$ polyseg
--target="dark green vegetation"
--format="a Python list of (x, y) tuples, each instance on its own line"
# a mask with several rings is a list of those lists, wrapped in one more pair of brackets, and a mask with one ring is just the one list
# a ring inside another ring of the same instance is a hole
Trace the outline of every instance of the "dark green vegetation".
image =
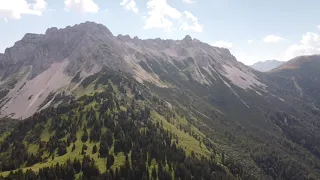
[[(209, 138), (215, 141), (224, 152), (230, 156), (245, 169), (243, 170), (252, 175), (257, 179), (320, 179), (320, 173), (319, 149), (320, 145), (320, 128), (319, 124), (320, 112), (316, 102), (320, 100), (318, 94), (320, 90), (317, 76), (320, 77), (319, 64), (319, 56), (316, 61), (310, 60), (308, 65), (303, 62), (300, 69), (292, 71), (283, 71), (273, 72), (266, 74), (256, 72), (259, 77), (266, 86), (266, 91), (257, 90), (260, 94), (257, 93), (252, 90), (244, 90), (234, 85), (227, 79), (222, 76), (214, 76), (211, 80), (209, 85), (201, 84), (188, 73), (189, 69), (187, 64), (192, 65), (192, 60), (188, 60), (180, 62), (179, 71), (170, 71), (164, 74), (158, 73), (157, 75), (164, 81), (171, 85), (171, 88), (160, 88), (150, 84), (149, 86), (152, 92), (156, 92), (159, 96), (179, 107), (199, 120), (192, 123), (197, 127)], [(303, 97), (298, 95), (297, 85), (300, 86), (305, 93)], [(292, 75), (297, 72), (296, 79), (298, 79), (294, 85)], [(232, 88), (227, 87), (223, 81), (228, 82)], [(310, 69), (310, 77), (307, 70)], [(163, 63), (161, 67), (167, 66)], [(232, 90), (232, 89), (238, 94), (236, 95)]]
[[(63, 29), (51, 28), (43, 35), (28, 34), (5, 52), (0, 59), (1, 91), (0, 115), (25, 119), (20, 122), (7, 120), (0, 123), (0, 175), (4, 179), (210, 179), (307, 180), (320, 179), (320, 82), (320, 56), (299, 57), (268, 73), (258, 72), (238, 62), (228, 49), (213, 47), (189, 36), (181, 40), (141, 39), (120, 35), (116, 37), (104, 26), (91, 21)], [(100, 71), (88, 77), (86, 75)]]
[[(55, 97), (54, 104), (59, 104), (57, 108), (51, 107), (15, 125), (4, 128), (1, 138), (1, 175), (8, 179), (63, 179), (122, 179), (256, 179), (311, 180), (320, 178), (320, 111), (318, 107), (320, 87), (316, 77), (320, 77), (315, 65), (301, 64), (300, 68), (275, 70), (267, 74), (256, 73), (266, 86), (265, 92), (260, 89), (252, 90), (244, 90), (234, 85), (227, 79), (212, 72), (211, 77), (205, 69), (199, 69), (210, 80), (209, 84), (200, 83), (194, 78), (192, 70), (195, 62), (191, 57), (181, 61), (173, 61), (175, 65), (160, 60), (156, 62), (149, 60), (140, 63), (144, 69), (157, 75), (169, 88), (162, 88), (150, 83), (139, 84), (131, 75), (109, 69), (104, 70), (83, 80), (78, 94), (71, 95), (63, 92)], [(82, 96), (84, 89), (90, 89), (93, 93)], [(310, 69), (311, 76), (306, 75), (306, 69)], [(73, 82), (80, 82), (77, 74)], [(229, 83), (230, 87), (224, 83)]]
[(235, 163), (217, 148), (214, 142), (201, 133), (188, 119), (196, 121), (196, 117), (187, 117), (183, 110), (172, 107), (155, 95), (150, 93), (146, 88), (118, 72), (109, 70), (105, 73), (93, 75), (94, 82), (103, 87), (106, 91), (83, 96), (77, 100), (67, 99), (56, 108), (48, 108), (18, 123), (3, 134), (0, 149), (2, 179), (132, 179), (234, 179), (238, 178), (251, 179), (250, 175), (246, 174), (239, 165)]
[(276, 85), (296, 96), (301, 97), (308, 102), (316, 106), (320, 106), (320, 77), (319, 79), (320, 73), (320, 55), (316, 55), (312, 56), (306, 56), (298, 57), (285, 64), (274, 70), (268, 73), (270, 77), (274, 81)]
[(17, 120), (12, 119), (8, 118), (1, 118), (0, 121), (0, 134), (3, 138), (5, 134), (9, 132), (8, 131), (16, 125), (19, 121)]

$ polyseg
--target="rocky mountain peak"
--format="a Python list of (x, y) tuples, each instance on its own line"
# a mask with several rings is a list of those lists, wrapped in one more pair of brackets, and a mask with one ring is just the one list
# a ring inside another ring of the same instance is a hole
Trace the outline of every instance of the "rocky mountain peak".
[(188, 45), (190, 46), (190, 44), (191, 46), (193, 41), (190, 35), (186, 35), (182, 41)]
[(192, 41), (192, 37), (190, 35), (186, 35), (183, 40), (188, 41)]
[(42, 36), (44, 35), (32, 33), (29, 33), (25, 34), (23, 38), (21, 39), (26, 41), (30, 40), (34, 40), (40, 38), (44, 37)]
[[(266, 73), (256, 71), (237, 61), (228, 49), (213, 46), (195, 39), (188, 35), (181, 40), (147, 39), (132, 38), (128, 35), (119, 35), (115, 37), (105, 26), (92, 22), (87, 22), (60, 29), (54, 27), (48, 29), (44, 35), (28, 33), (12, 47), (8, 48), (4, 54), (0, 54), (0, 117), (7, 116), (18, 119), (24, 119), (40, 112), (1, 137), (5, 141), (10, 140), (15, 136), (17, 140), (28, 142), (20, 144), (17, 152), (14, 140), (10, 146), (1, 142), (0, 147), (9, 146), (0, 159), (8, 159), (7, 154), (21, 152), (37, 148), (37, 157), (30, 160), (39, 159), (35, 166), (52, 159), (54, 163), (76, 152), (80, 152), (81, 147), (77, 146), (77, 150), (66, 155), (59, 155), (62, 146), (69, 150), (62, 141), (83, 132), (83, 123), (93, 130), (101, 124), (100, 120), (113, 120), (108, 116), (114, 114), (117, 125), (127, 125), (117, 113), (130, 113), (131, 117), (127, 120), (144, 128), (150, 128), (145, 123), (150, 121), (159, 122), (175, 127), (172, 132), (179, 131), (187, 131), (179, 143), (182, 149), (188, 147), (181, 144), (185, 135), (193, 134), (185, 140), (189, 143), (194, 140), (199, 140), (199, 149), (203, 150), (203, 157), (213, 154), (213, 158), (224, 159), (224, 153), (214, 150), (210, 151), (206, 148), (215, 147), (236, 157), (235, 161), (230, 156), (218, 164), (220, 172), (216, 173), (211, 169), (205, 170), (209, 174), (217, 175), (223, 172), (240, 172), (236, 177), (243, 179), (285, 179), (310, 180), (306, 164), (316, 173), (320, 167), (319, 148), (320, 126), (318, 120), (320, 116), (320, 56), (299, 57), (273, 71)], [(45, 143), (50, 144), (52, 140), (59, 146), (53, 159), (50, 152), (56, 152), (48, 149)], [(245, 165), (249, 172), (259, 172), (257, 176), (242, 177), (245, 172), (241, 165)], [(27, 162), (21, 161), (21, 168), (34, 168)], [(2, 170), (15, 165), (15, 161), (1, 166)], [(205, 139), (205, 134), (212, 138), (215, 145), (211, 146), (211, 142)], [(70, 122), (78, 131), (70, 131)], [(139, 115), (149, 114), (152, 109), (152, 118)], [(49, 134), (49, 143), (42, 139)], [(135, 133), (134, 128), (129, 129), (128, 134)], [(90, 142), (96, 134), (90, 133)], [(50, 106), (58, 109), (44, 110)], [(200, 135), (194, 125), (199, 126)], [(84, 144), (78, 137), (77, 143)], [(131, 153), (137, 157), (140, 153)], [(46, 129), (40, 133), (39, 128)], [(29, 123), (38, 122), (34, 126)], [(150, 106), (143, 110), (144, 105)], [(238, 162), (234, 167), (231, 163)], [(201, 179), (220, 179), (218, 178), (206, 178)], [(133, 114), (138, 119), (134, 121)], [(42, 156), (44, 151), (48, 156)], [(101, 134), (101, 127), (97, 132)], [(197, 141), (191, 143), (198, 145)], [(313, 179), (319, 179), (320, 175)], [(226, 167), (231, 167), (230, 171)]]
[(134, 36), (133, 40), (140, 40), (138, 36)]
[(122, 41), (130, 41), (131, 39), (132, 38), (128, 35), (124, 35), (120, 34), (117, 36), (117, 40), (118, 39)]
[(47, 35), (53, 34), (59, 31), (60, 30), (56, 27), (51, 27), (53, 28), (48, 28), (45, 33)]
[(110, 37), (114, 36), (113, 35), (109, 29), (105, 26), (104, 25), (93, 22), (88, 21), (84, 23), (81, 23), (77, 25), (71, 27), (72, 30), (75, 29), (87, 32), (88, 33), (95, 34), (99, 34), (104, 35)]
[(40, 34), (30, 33), (26, 33), (28, 34), (25, 34), (23, 38), (19, 41), (18, 41), (13, 45), (16, 47), (29, 46), (31, 44), (36, 44), (43, 40), (44, 35)]
[[(212, 84), (219, 78), (227, 84), (230, 83), (246, 90), (255, 87), (262, 86), (258, 78), (239, 63), (235, 59), (227, 49), (213, 47), (206, 43), (193, 39), (188, 34), (183, 40), (164, 40), (159, 38), (142, 40), (137, 37), (132, 38), (128, 35), (119, 35), (115, 37), (106, 26), (92, 22), (87, 22), (60, 29), (54, 27), (48, 29), (44, 35), (38, 34), (26, 34), (24, 38), (16, 43), (13, 47), (7, 49), (4, 55), (4, 64), (5, 68), (0, 69), (0, 74), (2, 79), (9, 80), (11, 75), (21, 72), (28, 67), (28, 71), (22, 74), (19, 83), (26, 84), (21, 91), (25, 90), (26, 93), (16, 93), (21, 86), (10, 91), (11, 94), (9, 98), (16, 102), (22, 101), (29, 97), (31, 93), (40, 95), (33, 98), (36, 103), (29, 104), (27, 103), (21, 108), (30, 107), (27, 113), (16, 114), (17, 117), (31, 115), (36, 109), (50, 93), (68, 85), (73, 77), (80, 72), (82, 79), (100, 71), (104, 67), (120, 70), (131, 74), (140, 82), (150, 82), (162, 87), (166, 86), (161, 79), (163, 75), (181, 72), (183, 76), (189, 78), (202, 84)], [(15, 113), (14, 103), (6, 108), (6, 114)], [(50, 81), (51, 83), (38, 85), (37, 83)], [(47, 89), (48, 93), (44, 95), (41, 89)], [(223, 76), (229, 81), (227, 82), (222, 78)], [(38, 86), (36, 90), (32, 88)]]

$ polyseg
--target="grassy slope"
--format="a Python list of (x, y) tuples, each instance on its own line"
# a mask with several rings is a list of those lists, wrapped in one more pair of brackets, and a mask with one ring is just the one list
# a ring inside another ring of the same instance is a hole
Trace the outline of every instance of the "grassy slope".
[[(201, 143), (199, 147), (199, 141), (195, 139), (195, 138), (184, 132), (178, 129), (175, 125), (168, 122), (164, 117), (153, 111), (152, 113), (154, 121), (158, 122), (162, 122), (164, 128), (169, 131), (178, 136), (179, 142), (178, 140), (178, 145), (184, 148), (188, 156), (189, 155), (190, 155), (192, 151), (201, 155), (208, 156), (210, 155), (210, 151), (202, 144)], [(187, 123), (183, 121), (183, 118), (177, 118), (175, 120), (178, 122)], [(203, 134), (199, 134), (202, 135), (203, 137)]]
[[(45, 152), (42, 157), (46, 159), (45, 162), (38, 163), (30, 167), (26, 167), (22, 168), (25, 172), (28, 168), (36, 172), (41, 168), (51, 166), (57, 163), (65, 163), (68, 159), (72, 160), (76, 158), (81, 160), (83, 157), (81, 153), (83, 144), (86, 144), (88, 148), (86, 151), (86, 154), (91, 156), (96, 162), (96, 164), (101, 172), (104, 172), (106, 169), (106, 158), (98, 158), (98, 152), (92, 155), (92, 149), (95, 144), (98, 148), (100, 143), (90, 143), (89, 140), (84, 143), (81, 141), (81, 137), (84, 131), (80, 130), (77, 133), (77, 141), (74, 143), (76, 147), (72, 153), (73, 142), (67, 149), (67, 153), (62, 156), (57, 156), (55, 151), (54, 159), (51, 155), (50, 158), (48, 152)], [(206, 157), (210, 156), (210, 151), (206, 148), (204, 144), (200, 142), (192, 136), (177, 127), (180, 124), (186, 125), (188, 124), (187, 120), (179, 116), (174, 119), (172, 123), (168, 122), (163, 116), (152, 110), (152, 119), (155, 123), (158, 122), (162, 122), (164, 128), (169, 131), (173, 134), (177, 136), (179, 141), (177, 146), (184, 148), (188, 156), (193, 150), (196, 155), (202, 155)], [(50, 118), (45, 125), (40, 137), (42, 141), (49, 141), (50, 137), (55, 135), (55, 132), (49, 132), (50, 123), (52, 122)], [(119, 153), (116, 155), (114, 155), (115, 159), (115, 163), (112, 167), (112, 169), (118, 168), (125, 163), (125, 157), (123, 153)], [(38, 145), (25, 143), (28, 149), (28, 152), (31, 153), (36, 154), (39, 148)], [(191, 125), (189, 125), (194, 133), (198, 135), (203, 138), (205, 137), (198, 129)], [(95, 106), (96, 102), (94, 102), (87, 105), (84, 109), (85, 110)], [(1, 172), (0, 175), (6, 176), (10, 173), (8, 172)], [(150, 167), (157, 167), (157, 163), (153, 162)], [(113, 145), (109, 151), (113, 154)], [(102, 133), (106, 131), (106, 129), (102, 129)], [(121, 109), (126, 109), (126, 107), (122, 106)], [(150, 168), (150, 174), (152, 169)], [(90, 130), (88, 128), (88, 133)], [(7, 135), (5, 133), (3, 136)]]
[[(210, 141), (213, 144), (217, 144), (205, 136), (197, 127), (192, 124), (184, 117), (180, 116), (175, 113), (175, 117), (169, 120), (163, 115), (161, 115), (155, 111), (151, 111), (151, 120), (155, 123), (161, 123), (164, 129), (169, 131), (179, 139), (177, 145), (183, 148), (188, 156), (193, 152), (199, 157), (201, 156), (208, 157), (213, 153), (200, 141), (205, 139)], [(31, 169), (36, 172), (41, 168), (51, 166), (57, 163), (65, 163), (68, 159), (72, 160), (76, 158), (80, 160), (84, 157), (81, 153), (83, 144), (87, 146), (86, 154), (94, 159), (98, 168), (102, 172), (106, 171), (106, 158), (98, 158), (98, 153), (92, 154), (93, 145), (95, 145), (99, 148), (100, 143), (90, 143), (89, 140), (84, 143), (80, 140), (83, 133), (82, 129), (77, 131), (77, 141), (74, 143), (76, 147), (72, 153), (73, 142), (67, 149), (67, 153), (62, 156), (58, 156), (56, 151), (53, 159), (48, 152), (44, 152), (42, 157), (46, 159), (44, 162), (38, 163), (30, 167), (22, 167), (23, 170)], [(95, 92), (101, 92), (107, 89), (111, 84), (113, 91), (117, 94), (119, 94), (118, 87), (109, 79), (108, 81), (95, 87), (96, 80), (93, 80), (90, 84), (85, 87), (80, 86), (72, 93), (78, 98), (84, 95), (90, 96), (94, 96)], [(49, 141), (50, 137), (55, 135), (54, 131), (50, 132), (49, 130), (52, 119), (49, 119), (45, 125), (40, 136), (41, 141)], [(109, 149), (110, 153), (114, 155), (115, 159), (112, 169), (118, 168), (125, 163), (125, 156), (123, 153), (113, 154), (113, 146)], [(131, 100), (134, 96), (130, 89), (125, 95), (127, 104), (122, 105), (119, 107), (123, 110), (127, 109), (130, 105)], [(38, 145), (32, 144), (26, 144), (28, 149), (29, 153), (36, 153), (39, 149)], [(94, 101), (84, 107), (83, 112), (84, 112), (92, 108), (96, 110), (96, 116), (100, 112), (94, 107), (98, 104)], [(149, 167), (150, 177), (153, 167), (158, 168), (157, 162), (152, 159), (151, 164), (146, 166)], [(138, 101), (143, 104), (148, 103), (153, 104), (151, 97), (147, 95), (147, 101)], [(221, 163), (221, 157), (220, 153), (216, 153), (216, 162), (223, 166)], [(191, 115), (195, 121), (202, 122), (196, 117)], [(74, 111), (77, 117), (79, 117), (80, 113), (79, 111)], [(10, 172), (0, 172), (0, 175), (6, 175)], [(189, 131), (185, 131), (182, 127), (187, 127)], [(101, 133), (103, 133), (108, 129), (103, 128)], [(86, 123), (85, 116), (84, 117), (83, 125)], [(2, 140), (7, 133), (0, 137)], [(165, 169), (169, 169), (168, 165), (166, 165)], [(86, 130), (90, 133), (90, 128)], [(195, 135), (199, 138), (195, 139), (194, 135)], [(151, 93), (149, 89), (147, 93)], [(129, 160), (131, 160), (130, 156), (129, 152)], [(69, 135), (67, 134), (65, 138)]]

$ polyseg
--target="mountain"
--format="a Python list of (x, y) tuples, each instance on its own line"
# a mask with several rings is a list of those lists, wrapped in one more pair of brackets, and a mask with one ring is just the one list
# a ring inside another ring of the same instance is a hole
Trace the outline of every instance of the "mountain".
[[(181, 40), (141, 39), (124, 35), (114, 36), (106, 26), (92, 22), (86, 22), (81, 24), (60, 29), (54, 28), (48, 29), (45, 34), (27, 34), (12, 47), (6, 49), (0, 57), (1, 90), (0, 95), (1, 114), (2, 118), (24, 119), (20, 122), (13, 120), (13, 124), (4, 123), (0, 141), (2, 176), (19, 179), (23, 176), (31, 176), (35, 179), (46, 179), (51, 176), (61, 180), (62, 172), (76, 179), (106, 176), (110, 179), (117, 177), (143, 179), (172, 177), (183, 179), (279, 179), (320, 179), (320, 127), (317, 120), (320, 116), (316, 81), (318, 56), (294, 59), (267, 73), (256, 71), (237, 61), (228, 49), (215, 47), (188, 36)], [(9, 173), (9, 170), (23, 169), (23, 172)], [(75, 172), (69, 170), (80, 165), (80, 170)]]
[[(320, 55), (314, 55), (310, 56), (300, 56), (293, 59), (281, 65), (277, 68), (270, 71), (269, 74), (276, 75), (278, 80), (277, 85), (293, 94), (298, 96), (306, 101), (311, 104), (318, 106), (320, 105), (320, 93), (319, 95), (320, 89), (319, 81), (320, 73)], [(284, 80), (287, 83), (283, 83)]]
[[(206, 138), (196, 127), (186, 121), (195, 117), (185, 117), (175, 108), (171, 107), (164, 101), (146, 91), (145, 87), (133, 79), (111, 69), (104, 69), (105, 72), (100, 72), (97, 77), (100, 81), (99, 85), (106, 87), (105, 91), (97, 92), (93, 95), (83, 96), (76, 100), (71, 98), (67, 100), (56, 108), (48, 108), (26, 119), (13, 128), (11, 132), (4, 136), (5, 141), (1, 142), (1, 168), (7, 179), (22, 179), (26, 178), (31, 179), (92, 179), (96, 178), (111, 179), (151, 179), (147, 177), (163, 179), (171, 179), (173, 173), (175, 178), (188, 179), (192, 177), (199, 179), (235, 179), (236, 173), (232, 173), (238, 166), (229, 168), (222, 163), (227, 162), (227, 157), (221, 154), (210, 139)], [(19, 172), (9, 174), (8, 171), (21, 168), (27, 173)], [(33, 167), (30, 172), (28, 167)]]
[[(249, 88), (260, 85), (258, 81), (248, 68), (237, 62), (227, 49), (213, 47), (188, 36), (179, 41), (155, 39), (141, 40), (136, 37), (132, 39), (128, 36), (124, 36), (120, 35), (116, 37), (104, 26), (90, 22), (85, 23), (62, 29), (52, 28), (48, 29), (44, 35), (31, 34), (27, 34), (12, 47), (5, 50), (4, 57), (2, 63), (6, 64), (4, 69), (0, 69), (2, 77), (3, 84), (8, 85), (4, 89), (8, 92), (2, 105), (2, 114), (7, 115), (13, 114), (13, 118), (25, 118), (35, 113), (51, 92), (55, 93), (65, 87), (68, 92), (72, 91), (70, 84), (73, 77), (78, 75), (79, 83), (85, 78), (101, 70), (101, 67), (107, 66), (127, 72), (131, 74), (140, 82), (151, 82), (160, 87), (166, 87), (167, 85), (159, 80), (159, 75), (166, 74), (169, 72), (183, 72), (181, 75), (185, 78), (190, 78), (194, 79), (202, 84), (210, 84), (209, 78), (218, 78), (222, 75), (243, 88)], [(236, 73), (242, 74), (243, 78), (238, 79), (234, 79)], [(23, 112), (16, 109), (27, 109)], [(208, 74), (207, 78), (204, 74)], [(73, 88), (77, 86), (76, 83)]]
[(273, 60), (268, 60), (266, 61), (260, 61), (250, 66), (251, 67), (256, 70), (258, 71), (265, 72), (269, 71), (276, 68), (285, 62), (281, 61)]

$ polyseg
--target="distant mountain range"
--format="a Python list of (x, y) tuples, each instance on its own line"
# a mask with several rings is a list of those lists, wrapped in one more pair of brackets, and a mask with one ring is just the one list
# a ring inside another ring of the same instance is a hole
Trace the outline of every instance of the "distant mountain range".
[[(252, 65), (257, 71), (237, 61), (228, 49), (211, 46), (187, 35), (182, 40), (142, 39), (125, 35), (114, 36), (109, 29), (103, 25), (92, 22), (87, 22), (61, 29), (51, 28), (43, 34), (27, 34), (0, 55), (0, 117), (12, 119), (16, 125), (10, 124), (10, 120), (0, 121), (0, 176), (6, 176), (10, 179), (78, 179), (187, 179), (273, 180), (315, 180), (320, 178), (320, 56), (302, 56), (286, 62), (272, 60)], [(8, 171), (22, 169), (13, 174)]]
[(269, 60), (265, 61), (261, 61), (256, 63), (250, 66), (256, 70), (263, 72), (266, 72), (271, 70), (279, 66), (284, 63), (284, 61), (273, 60)]

